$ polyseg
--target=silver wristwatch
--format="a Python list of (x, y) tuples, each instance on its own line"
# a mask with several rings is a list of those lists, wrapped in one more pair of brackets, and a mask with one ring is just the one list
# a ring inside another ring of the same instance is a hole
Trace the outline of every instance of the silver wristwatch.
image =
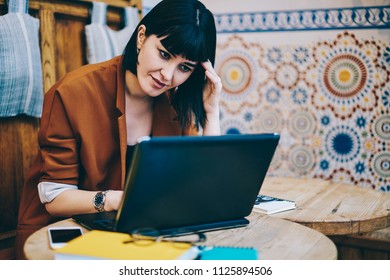
[(94, 196), (93, 201), (93, 205), (95, 209), (99, 212), (103, 212), (105, 211), (104, 209), (106, 197), (106, 192), (107, 194), (108, 190), (106, 191), (100, 191)]

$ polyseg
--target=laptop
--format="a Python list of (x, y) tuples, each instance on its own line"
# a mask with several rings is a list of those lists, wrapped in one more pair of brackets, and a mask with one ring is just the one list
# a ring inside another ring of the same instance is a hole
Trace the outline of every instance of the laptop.
[(151, 227), (163, 236), (174, 236), (244, 226), (250, 224), (246, 218), (251, 212), (272, 159), (280, 138), (279, 134), (240, 134), (238, 135), (204, 136), (183, 136), (145, 137), (137, 143), (133, 153), (132, 162), (126, 179), (123, 198), (119, 210), (115, 212), (107, 212), (77, 215), (73, 216), (74, 220), (89, 229), (108, 230), (129, 233)]

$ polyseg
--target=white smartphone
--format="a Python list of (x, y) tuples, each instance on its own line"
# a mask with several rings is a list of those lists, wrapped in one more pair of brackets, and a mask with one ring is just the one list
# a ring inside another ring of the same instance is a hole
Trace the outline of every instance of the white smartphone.
[(48, 230), (49, 243), (51, 248), (54, 249), (60, 248), (64, 246), (67, 242), (83, 234), (81, 227), (49, 227)]

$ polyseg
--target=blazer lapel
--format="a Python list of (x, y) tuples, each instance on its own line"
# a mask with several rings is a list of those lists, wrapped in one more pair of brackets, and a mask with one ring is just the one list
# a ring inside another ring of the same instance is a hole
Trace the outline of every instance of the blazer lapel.
[(116, 107), (118, 111), (118, 121), (119, 139), (120, 149), (121, 171), (121, 188), (123, 189), (125, 181), (126, 171), (126, 162), (127, 140), (127, 131), (126, 127), (125, 108), (125, 86), (124, 88), (125, 82), (124, 77), (125, 75), (122, 66), (122, 60), (121, 60), (117, 69), (117, 94)]

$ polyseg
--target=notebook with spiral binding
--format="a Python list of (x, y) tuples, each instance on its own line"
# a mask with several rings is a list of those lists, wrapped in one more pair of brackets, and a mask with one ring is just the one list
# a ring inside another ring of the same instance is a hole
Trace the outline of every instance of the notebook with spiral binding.
[(257, 249), (250, 247), (241, 247), (219, 246), (207, 246), (200, 248), (200, 255), (199, 259), (202, 260), (258, 260), (258, 253)]

